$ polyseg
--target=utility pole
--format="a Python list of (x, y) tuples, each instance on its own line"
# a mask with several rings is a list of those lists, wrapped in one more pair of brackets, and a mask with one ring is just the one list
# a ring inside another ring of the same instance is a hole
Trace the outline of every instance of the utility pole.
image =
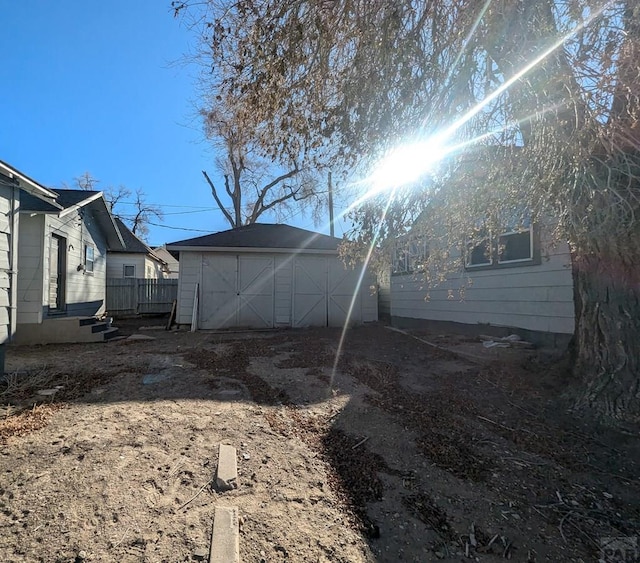
[(330, 228), (330, 234), (333, 238), (334, 234), (334, 217), (333, 200), (333, 196), (332, 175), (330, 170), (328, 176), (328, 204), (329, 208)]

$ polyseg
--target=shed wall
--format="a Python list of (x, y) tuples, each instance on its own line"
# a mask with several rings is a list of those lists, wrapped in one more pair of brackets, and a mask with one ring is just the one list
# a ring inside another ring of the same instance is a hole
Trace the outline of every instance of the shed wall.
[(190, 324), (192, 320), (194, 297), (197, 285), (200, 281), (201, 275), (201, 268), (203, 257), (203, 253), (193, 252), (180, 252), (180, 270), (178, 290), (177, 324)]
[[(295, 287), (294, 276), (296, 262), (310, 259), (332, 264), (331, 271), (345, 270), (337, 256), (309, 255), (298, 255), (255, 253), (248, 252), (242, 256), (264, 259), (270, 257), (273, 261), (273, 326), (285, 327), (294, 325), (293, 314), (293, 307)], [(230, 253), (200, 252), (180, 252), (180, 270), (177, 319), (179, 324), (191, 324), (196, 284), (200, 284), (199, 296), (202, 300), (202, 282), (203, 261), (210, 265), (222, 256), (228, 258), (235, 255)], [(374, 291), (375, 279), (367, 273), (364, 278), (355, 304), (354, 317), (355, 322), (368, 322), (377, 320), (377, 296)], [(359, 272), (345, 272), (343, 277), (351, 287), (355, 287)], [(329, 270), (325, 268), (325, 275), (329, 276)]]

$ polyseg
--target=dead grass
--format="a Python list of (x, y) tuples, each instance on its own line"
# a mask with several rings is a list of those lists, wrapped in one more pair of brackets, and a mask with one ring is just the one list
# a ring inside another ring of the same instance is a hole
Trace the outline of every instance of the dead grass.
[(24, 410), (18, 414), (12, 415), (0, 420), (0, 444), (7, 444), (10, 438), (22, 436), (45, 427), (53, 415), (65, 406), (60, 403), (42, 403), (44, 404), (34, 405), (30, 410)]

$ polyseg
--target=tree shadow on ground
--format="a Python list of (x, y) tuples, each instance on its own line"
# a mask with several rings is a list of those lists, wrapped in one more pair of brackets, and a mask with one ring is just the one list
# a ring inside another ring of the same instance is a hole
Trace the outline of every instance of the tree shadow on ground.
[[(0, 439), (27, 432), (47, 423), (46, 409), (54, 410), (64, 403), (110, 404), (114, 403), (206, 400), (259, 405), (272, 431), (284, 438), (301, 440), (326, 463), (331, 487), (349, 514), (349, 521), (366, 539), (376, 559), (383, 561), (436, 559), (461, 556), (510, 557), (531, 561), (562, 554), (564, 560), (598, 554), (598, 537), (632, 535), (639, 525), (640, 492), (637, 485), (638, 448), (630, 438), (565, 413), (557, 382), (542, 375), (549, 365), (488, 363), (479, 366), (376, 326), (349, 330), (339, 362), (334, 361), (341, 331), (329, 329), (233, 334), (150, 332), (156, 340), (125, 340), (108, 344), (13, 349), (9, 359), (16, 370), (3, 392), (15, 404), (30, 405), (35, 395), (46, 411), (31, 408), (0, 428)], [(36, 395), (41, 390), (56, 390), (52, 395)], [(30, 378), (19, 376), (19, 365)]]

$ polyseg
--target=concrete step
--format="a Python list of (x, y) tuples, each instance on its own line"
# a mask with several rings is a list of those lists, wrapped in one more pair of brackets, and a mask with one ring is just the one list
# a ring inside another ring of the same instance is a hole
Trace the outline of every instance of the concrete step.
[(109, 329), (110, 327), (109, 323), (105, 322), (96, 322), (96, 323), (89, 325), (82, 325), (85, 326), (90, 327), (92, 333), (104, 332), (105, 331)]
[(103, 336), (103, 340), (109, 340), (118, 336), (119, 334), (119, 329), (116, 327), (111, 327), (101, 333)]
[(84, 342), (101, 342), (117, 336), (119, 330), (111, 325), (111, 319), (104, 321), (99, 321), (94, 317), (79, 317), (62, 317), (48, 318), (39, 324), (30, 324), (18, 325), (16, 337), (14, 341), (19, 344), (79, 343)]

